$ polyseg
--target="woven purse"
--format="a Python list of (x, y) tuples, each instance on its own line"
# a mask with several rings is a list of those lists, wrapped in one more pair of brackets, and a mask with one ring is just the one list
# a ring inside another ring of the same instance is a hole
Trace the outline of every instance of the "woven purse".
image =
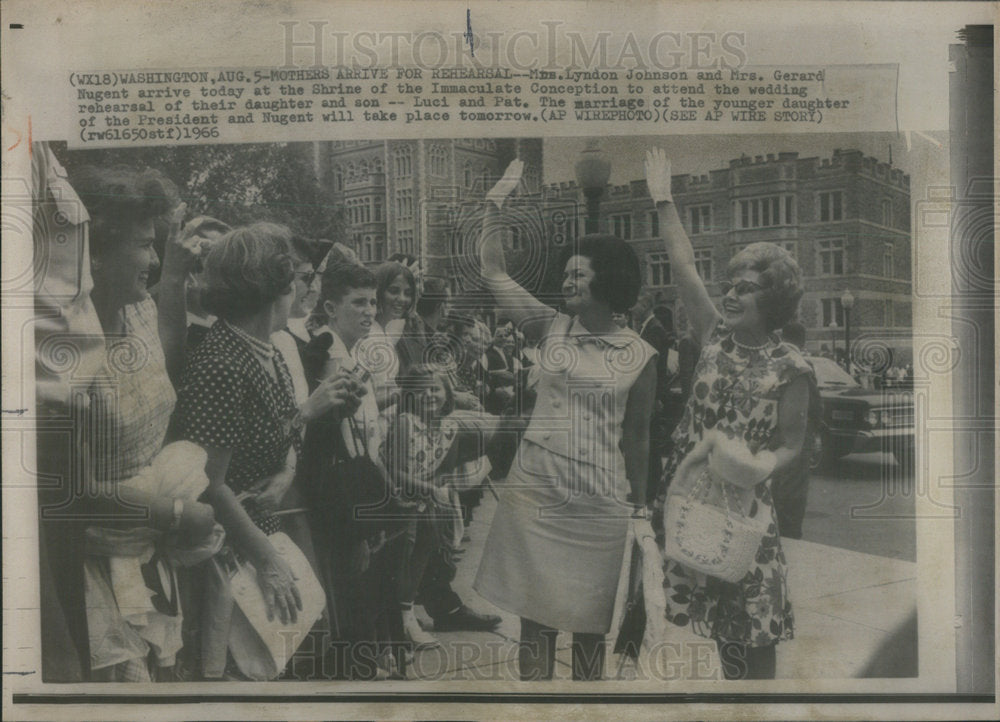
[[(741, 511), (733, 512), (726, 482), (716, 482), (706, 467), (687, 495), (674, 495), (668, 499), (665, 511), (664, 523), (665, 541), (664, 552), (666, 556), (688, 567), (728, 582), (739, 582), (751, 568), (767, 526), (745, 516)], [(707, 499), (709, 489), (714, 482), (721, 486), (724, 508), (712, 504)]]

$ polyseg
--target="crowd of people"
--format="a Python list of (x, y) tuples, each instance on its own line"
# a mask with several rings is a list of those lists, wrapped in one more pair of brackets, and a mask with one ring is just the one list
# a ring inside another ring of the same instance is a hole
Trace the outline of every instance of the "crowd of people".
[[(771, 482), (800, 465), (809, 414), (811, 371), (799, 352), (776, 333), (796, 315), (802, 275), (789, 254), (772, 244), (754, 244), (732, 258), (721, 314), (709, 298), (671, 198), (669, 162), (656, 150), (647, 157), (647, 179), (691, 330), (678, 340), (642, 284), (639, 261), (628, 243), (611, 235), (587, 235), (572, 244), (564, 259), (563, 306), (558, 311), (535, 298), (507, 274), (502, 244), (503, 204), (517, 187), (524, 166), (516, 160), (486, 197), (480, 249), (481, 279), (493, 295), (490, 316), (453, 302), (447, 280), (422, 275), (416, 259), (400, 256), (369, 269), (344, 245), (299, 237), (280, 224), (260, 222), (233, 228), (215, 218), (187, 218), (175, 186), (154, 170), (84, 167), (69, 178), (89, 213), (92, 296), (108, 354), (81, 418), (88, 429), (74, 468), (100, 492), (88, 495), (90, 521), (79, 530), (43, 533), (84, 679), (110, 681), (253, 679), (261, 667), (235, 638), (249, 614), (236, 576), (250, 570), (269, 623), (301, 631), (272, 675), (298, 679), (403, 679), (414, 650), (439, 646), (438, 631), (493, 631), (502, 619), (461, 598), (451, 584), (483, 494), (498, 498), (474, 586), (482, 598), (521, 619), (520, 676), (526, 680), (553, 678), (557, 633), (572, 633), (573, 679), (600, 678), (630, 520), (650, 514), (661, 535), (665, 509), (710, 471), (747, 516), (765, 520), (759, 553), (742, 581), (729, 584), (665, 557), (664, 580), (668, 619), (718, 643), (726, 677), (773, 677), (776, 643), (792, 637), (793, 622)], [(307, 572), (322, 588), (322, 613), (304, 621)], [(308, 562), (304, 569), (284, 552), (286, 536)], [(668, 393), (675, 377), (683, 379), (683, 404)], [(434, 625), (426, 630), (413, 611), (421, 604)]]

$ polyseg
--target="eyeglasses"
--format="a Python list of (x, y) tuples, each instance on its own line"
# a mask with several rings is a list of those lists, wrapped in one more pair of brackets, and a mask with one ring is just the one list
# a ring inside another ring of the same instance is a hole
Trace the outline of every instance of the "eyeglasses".
[(727, 295), (730, 290), (735, 290), (737, 296), (741, 296), (751, 294), (757, 291), (763, 290), (764, 287), (754, 282), (745, 280), (734, 283), (730, 281), (724, 281), (719, 284), (723, 295)]

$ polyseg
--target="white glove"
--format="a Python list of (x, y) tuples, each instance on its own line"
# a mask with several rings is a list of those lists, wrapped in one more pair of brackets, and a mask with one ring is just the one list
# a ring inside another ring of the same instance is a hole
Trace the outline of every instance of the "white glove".
[(499, 211), (506, 199), (517, 186), (520, 181), (523, 172), (524, 164), (522, 160), (516, 159), (510, 163), (505, 171), (504, 175), (486, 195), (487, 201), (494, 203)]
[(739, 487), (750, 488), (768, 478), (773, 472), (777, 462), (776, 454), (765, 449), (753, 455), (742, 440), (735, 440), (719, 436), (708, 458), (708, 468), (713, 477)]
[(658, 147), (646, 152), (645, 169), (648, 190), (655, 205), (661, 202), (673, 202), (671, 187), (671, 164), (664, 151)]

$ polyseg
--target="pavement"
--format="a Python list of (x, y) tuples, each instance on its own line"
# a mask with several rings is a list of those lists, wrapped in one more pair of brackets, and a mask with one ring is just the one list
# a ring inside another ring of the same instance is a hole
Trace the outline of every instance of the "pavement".
[[(776, 677), (780, 679), (844, 679), (860, 676), (874, 655), (889, 642), (890, 638), (916, 611), (916, 563), (799, 540), (782, 539), (789, 568), (789, 592), (795, 616), (795, 639), (778, 645)], [(432, 632), (442, 643), (442, 647), (417, 652), (407, 671), (407, 679), (430, 681), (517, 681), (517, 649), (520, 627), (518, 616), (499, 610), (471, 589), (497, 502), (488, 493), (475, 511), (453, 586), (467, 605), (478, 611), (500, 615), (503, 623), (493, 632)], [(643, 679), (646, 675), (671, 680), (721, 678), (715, 644), (666, 622), (649, 626), (645, 652), (638, 665), (611, 652), (625, 594), (626, 573), (619, 588), (618, 604), (609, 644), (604, 679)], [(570, 634), (559, 634), (555, 679), (570, 679)], [(432, 624), (420, 606), (416, 614), (428, 627)]]

